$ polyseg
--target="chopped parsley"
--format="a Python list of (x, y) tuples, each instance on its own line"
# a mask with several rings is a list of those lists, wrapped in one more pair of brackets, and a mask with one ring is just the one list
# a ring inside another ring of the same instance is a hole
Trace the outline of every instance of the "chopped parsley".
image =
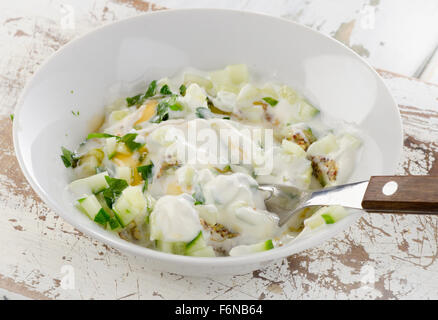
[(80, 112), (79, 114), (79, 111), (76, 111), (76, 112), (72, 110), (71, 109), (71, 113), (76, 116), (79, 116)]
[(278, 104), (278, 100), (275, 99), (270, 97), (266, 97), (262, 98), (262, 99), (269, 104), (274, 107), (274, 106)]
[(103, 191), (103, 195), (106, 202), (109, 207), (112, 208), (113, 204), (116, 200), (121, 194), (124, 189), (128, 187), (128, 183), (123, 179), (112, 178), (108, 176), (104, 176), (109, 186), (108, 188)]
[(172, 92), (167, 84), (166, 84), (162, 86), (160, 90), (160, 93), (164, 95), (172, 95)]
[(14, 119), (14, 114), (10, 114), (10, 118), (12, 122)]
[(116, 218), (112, 218), (109, 220), (109, 224), (112, 231), (113, 230), (119, 227), (120, 225), (120, 224)]
[(151, 120), (151, 122), (156, 123), (160, 123), (160, 122), (168, 120), (169, 116), (168, 114), (169, 110), (169, 103), (165, 101), (160, 101), (157, 107), (157, 114)]
[(152, 170), (154, 166), (152, 162), (151, 164), (137, 167), (137, 170), (140, 174), (145, 182), (144, 183), (143, 191), (146, 190), (147, 190), (149, 182), (153, 176), (152, 171)]
[(155, 95), (156, 94), (157, 82), (156, 80), (153, 80), (149, 85), (147, 90), (145, 94), (139, 94), (132, 97), (128, 97), (127, 96), (126, 101), (129, 107), (142, 104), (145, 100)]
[(101, 208), (97, 214), (94, 219), (95, 222), (104, 226), (105, 226), (107, 222), (109, 222), (111, 218), (109, 214), (102, 208)]
[(180, 94), (183, 96), (185, 96), (187, 88), (186, 87), (183, 83), (179, 88)]
[(198, 107), (196, 110), (196, 116), (199, 118), (207, 119), (212, 118), (214, 117), (213, 113), (210, 110), (210, 109), (203, 107)]
[(128, 133), (121, 137), (110, 134), (104, 133), (90, 133), (87, 137), (87, 141), (88, 139), (97, 138), (111, 138), (115, 137), (118, 141), (123, 142), (127, 146), (130, 151), (134, 151), (142, 146), (142, 144), (134, 141), (138, 134), (136, 133)]
[(132, 97), (128, 97), (127, 96), (126, 101), (128, 105), (128, 107), (135, 105), (140, 104), (140, 102), (142, 98), (143, 95), (142, 94), (138, 94), (138, 95)]
[(195, 200), (194, 205), (201, 205), (205, 203), (205, 199), (202, 193), (202, 192), (199, 191), (199, 190), (194, 193), (193, 194), (192, 196), (194, 199)]
[(126, 147), (127, 146), (130, 151), (133, 151), (141, 147), (142, 145), (143, 144), (134, 141), (138, 134), (136, 133), (128, 133), (120, 138), (120, 141), (125, 143)]
[(157, 82), (158, 81), (154, 80), (149, 84), (149, 86), (143, 98), (144, 99), (150, 98), (151, 97), (155, 95), (156, 93)]
[(75, 168), (76, 167), (79, 160), (76, 154), (73, 152), (69, 150), (64, 147), (61, 147), (62, 153), (61, 158), (66, 168), (71, 167)]
[(111, 137), (121, 138), (119, 137), (111, 134), (103, 133), (90, 133), (87, 137), (86, 139), (88, 140), (94, 138), (113, 138)]

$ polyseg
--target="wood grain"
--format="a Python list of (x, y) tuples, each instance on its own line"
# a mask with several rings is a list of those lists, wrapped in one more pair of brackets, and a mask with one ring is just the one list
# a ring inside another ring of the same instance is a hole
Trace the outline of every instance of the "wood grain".
[[(362, 202), (362, 206), (366, 211), (373, 212), (404, 213), (423, 214), (438, 214), (438, 177), (432, 176), (373, 176), (370, 180)], [(388, 190), (389, 194), (385, 194), (384, 190), (385, 186), (393, 186), (392, 190)]]

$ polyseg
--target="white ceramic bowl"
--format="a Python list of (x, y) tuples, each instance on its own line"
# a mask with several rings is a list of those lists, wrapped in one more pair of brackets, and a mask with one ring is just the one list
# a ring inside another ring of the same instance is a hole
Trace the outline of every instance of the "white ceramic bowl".
[[(367, 136), (360, 162), (351, 180), (367, 179), (371, 175), (394, 174), (402, 149), (402, 131), (399, 111), (385, 84), (375, 71), (357, 55), (340, 43), (313, 30), (286, 20), (258, 14), (226, 10), (197, 9), (162, 11), (143, 15), (115, 23), (96, 30), (66, 45), (49, 59), (34, 76), (25, 89), (16, 110), (13, 128), (15, 150), (22, 170), (33, 188), (50, 207), (67, 221), (81, 231), (127, 253), (143, 257), (150, 268), (197, 276), (244, 273), (263, 267), (271, 262), (320, 244), (355, 221), (359, 214), (354, 214), (311, 238), (280, 248), (244, 257), (198, 258), (166, 254), (129, 243), (106, 232), (75, 209), (66, 197), (65, 188), (69, 181), (68, 174), (60, 159), (60, 147), (75, 148), (91, 130), (90, 124), (96, 116), (103, 113), (103, 107), (117, 98), (139, 93), (150, 80), (172, 75), (187, 66), (208, 70), (235, 63), (245, 63), (254, 71), (265, 76), (294, 86), (304, 91), (323, 112), (356, 124)], [(79, 117), (73, 116), (71, 110), (81, 112)]]

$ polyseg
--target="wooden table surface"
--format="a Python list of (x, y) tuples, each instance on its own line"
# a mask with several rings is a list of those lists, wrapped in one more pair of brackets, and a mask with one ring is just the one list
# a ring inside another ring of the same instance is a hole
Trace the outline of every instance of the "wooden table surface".
[[(0, 295), (7, 299), (180, 299), (357, 299), (364, 298), (379, 299), (438, 298), (438, 217), (367, 214), (347, 230), (318, 247), (291, 256), (265, 269), (242, 275), (205, 278), (193, 278), (150, 270), (140, 259), (120, 252), (82, 234), (49, 209), (32, 190), (19, 169), (12, 145), (10, 116), (25, 83), (44, 60), (60, 47), (74, 37), (105, 23), (157, 9), (157, 5), (149, 4), (140, 0), (96, 1), (81, 0), (63, 1), (34, 0), (39, 4), (29, 8), (23, 0), (0, 4), (0, 134)], [(403, 158), (398, 169), (398, 174), (438, 174), (438, 86), (382, 70), (378, 70), (398, 102), (402, 116), (405, 136)], [(67, 274), (74, 279), (73, 286), (64, 285)]]

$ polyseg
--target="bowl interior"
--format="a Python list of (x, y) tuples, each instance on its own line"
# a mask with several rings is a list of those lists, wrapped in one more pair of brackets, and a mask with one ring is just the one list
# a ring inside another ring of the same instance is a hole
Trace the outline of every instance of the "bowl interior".
[[(43, 66), (26, 87), (15, 113), (14, 128), (14, 141), (20, 164), (26, 176), (39, 195), (59, 214), (79, 229), (117, 247), (139, 254), (161, 259), (175, 259), (164, 256), (170, 256), (134, 246), (109, 235), (73, 208), (65, 192), (65, 188), (70, 178), (60, 159), (60, 147), (75, 148), (93, 128), (97, 118), (103, 113), (103, 107), (117, 98), (139, 93), (150, 80), (172, 75), (188, 66), (209, 70), (235, 63), (246, 63), (252, 71), (265, 77), (292, 85), (305, 94), (327, 115), (354, 123), (366, 134), (362, 155), (351, 180), (368, 179), (370, 175), (393, 174), (399, 161), (402, 145), (402, 130), (398, 108), (383, 82), (373, 70), (354, 53), (339, 43), (305, 27), (280, 19), (257, 14), (233, 11), (201, 9), (166, 11), (143, 15), (106, 26), (70, 43), (58, 52)], [(306, 240), (306, 244), (297, 243), (265, 255), (256, 255), (247, 261), (259, 261), (286, 255), (314, 245), (348, 225), (353, 219), (348, 220), (336, 228), (329, 228), (317, 237)], [(214, 264), (231, 258), (217, 258)], [(201, 260), (189, 257), (191, 264)], [(79, 112), (79, 116), (72, 115), (72, 111)]]

